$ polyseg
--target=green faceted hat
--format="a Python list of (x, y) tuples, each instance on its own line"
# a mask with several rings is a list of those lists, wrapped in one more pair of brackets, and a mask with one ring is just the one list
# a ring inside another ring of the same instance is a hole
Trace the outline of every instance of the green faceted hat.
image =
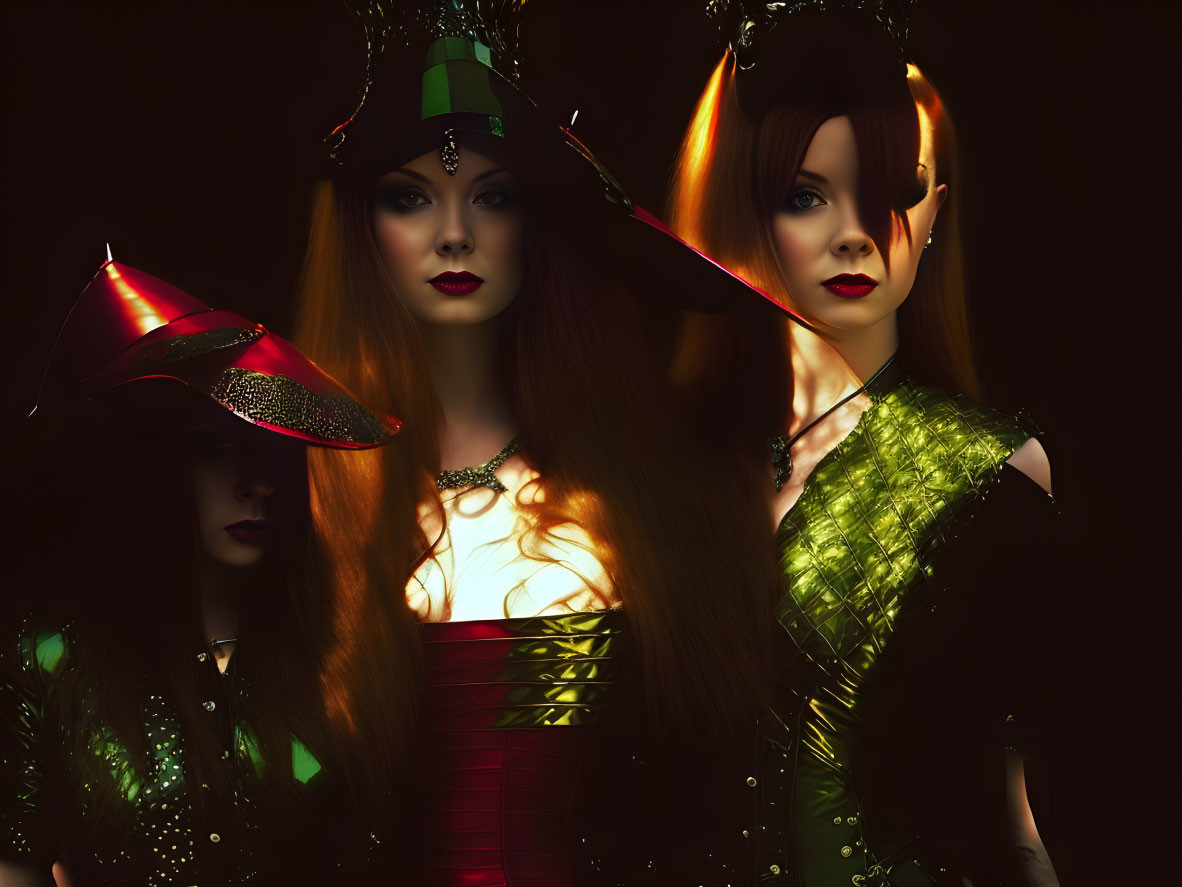
[[(600, 241), (604, 263), (633, 278), (655, 276), (643, 289), (697, 310), (727, 312), (751, 302), (751, 287), (676, 238), (655, 216), (634, 205), (615, 179), (567, 127), (554, 122), (519, 86), (518, 29), (525, 0), (433, 0), (421, 3), (372, 1), (352, 11), (365, 32), (367, 51), (366, 76), (355, 111), (326, 140), (332, 161), (328, 177), (365, 186), (411, 159), (436, 150), (446, 171), (454, 175), (461, 160), (461, 142), (490, 156), (512, 155), (539, 180), (556, 183), (561, 205), (550, 209), (573, 215), (585, 235)], [(764, 296), (780, 313), (786, 309)]]
[(473, 113), (496, 118), (494, 125), (499, 129), (504, 110), (491, 85), (492, 69), (490, 49), (479, 41), (462, 37), (441, 37), (429, 46), (422, 81), (422, 119), (457, 113)]
[(425, 4), (372, 2), (353, 11), (367, 36), (367, 72), (359, 103), (350, 118), (334, 130), (328, 141), (336, 175), (378, 174), (433, 148), (451, 152), (451, 166), (458, 162), (455, 139), (458, 134), (503, 137), (514, 126), (528, 130), (545, 126), (553, 140), (555, 128), (517, 85), (517, 18), (523, 3), (519, 0), (488, 3), (444, 0)]
[(632, 211), (632, 203), (614, 178), (567, 129), (552, 121), (520, 87), (518, 65), (518, 27), (525, 0), (429, 0), (425, 3), (372, 1), (352, 10), (365, 33), (367, 52), (366, 76), (355, 111), (329, 136), (330, 178), (371, 181), (409, 159), (437, 149), (445, 169), (453, 175), (458, 167), (460, 142), (479, 143), (484, 153), (497, 154), (529, 145), (530, 164), (571, 185), (570, 191)]

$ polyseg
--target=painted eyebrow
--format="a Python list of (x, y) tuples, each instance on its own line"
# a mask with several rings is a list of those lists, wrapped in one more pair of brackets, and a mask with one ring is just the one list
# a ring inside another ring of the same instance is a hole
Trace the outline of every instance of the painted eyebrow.
[(501, 167), (497, 167), (486, 171), (474, 177), (473, 182), (478, 182), (496, 175), (503, 172), (510, 172), (505, 168)]
[(824, 176), (801, 168), (798, 173), (798, 177), (803, 177), (811, 179), (822, 185), (828, 185), (829, 181)]
[[(404, 167), (400, 167), (393, 170), (388, 174), (401, 174), (426, 184), (431, 184), (432, 180), (428, 177)], [(503, 172), (508, 172), (507, 168), (497, 167), (486, 171), (474, 177), (473, 182), (478, 182)]]
[(389, 174), (400, 174), (424, 183), (426, 184), (430, 184), (430, 180), (428, 177), (409, 169), (402, 167), (400, 167), (393, 170), (391, 170)]

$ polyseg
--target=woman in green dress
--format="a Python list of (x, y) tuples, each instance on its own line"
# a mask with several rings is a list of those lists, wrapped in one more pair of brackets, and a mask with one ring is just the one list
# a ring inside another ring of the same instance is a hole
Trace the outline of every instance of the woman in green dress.
[[(1038, 641), (1026, 638), (1045, 583), (1051, 512), (1049, 465), (1030, 421), (981, 406), (970, 352), (955, 202), (957, 194), (954, 131), (939, 97), (919, 69), (901, 59), (896, 42), (868, 14), (758, 13), (744, 20), (736, 50), (728, 50), (701, 97), (678, 160), (671, 199), (672, 226), (685, 239), (753, 283), (805, 320), (784, 316), (781, 330), (794, 372), (793, 396), (764, 424), (736, 414), (731, 421), (747, 458), (770, 458), (768, 490), (784, 587), (777, 613), (785, 643), (776, 668), (782, 696), (765, 724), (763, 772), (750, 779), (763, 795), (751, 836), (760, 842), (761, 883), (866, 884), (1057, 883), (1027, 800), (1022, 750), (1036, 740)], [(748, 397), (758, 397), (762, 380), (748, 379)]]
[(322, 707), (319, 670), (323, 647), (318, 631), (332, 620), (323, 586), (306, 574), (309, 529), (305, 456), (309, 444), (352, 451), (386, 443), (400, 423), (364, 408), (288, 343), (232, 313), (212, 310), (180, 290), (127, 265), (107, 261), (82, 294), (58, 338), (31, 426), (43, 439), (56, 475), (42, 484), (47, 519), (24, 518), (65, 554), (44, 565), (33, 609), (4, 635), (0, 665), (0, 884), (44, 884), (51, 871), (59, 884), (192, 884), (291, 883), (294, 876), (328, 880), (369, 854), (370, 822), (353, 813), (347, 783), (365, 778), (365, 761), (349, 760)]

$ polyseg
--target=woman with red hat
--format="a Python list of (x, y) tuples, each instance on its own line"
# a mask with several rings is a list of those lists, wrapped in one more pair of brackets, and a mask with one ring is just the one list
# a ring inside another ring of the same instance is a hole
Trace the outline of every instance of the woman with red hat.
[(326, 879), (338, 874), (337, 861), (364, 859), (369, 829), (351, 810), (346, 784), (357, 779), (324, 712), (319, 675), (332, 624), (330, 601), (310, 567), (305, 455), (308, 446), (353, 450), (380, 446), (398, 431), (399, 420), (370, 412), (284, 340), (228, 311), (216, 311), (156, 278), (109, 260), (78, 299), (56, 343), (34, 416), (48, 445), (60, 448), (64, 475), (45, 489), (66, 558), (45, 567), (46, 593), (3, 644), (0, 689), (0, 882), (42, 884), (52, 868), (59, 883), (156, 884), (290, 882), (291, 872)]

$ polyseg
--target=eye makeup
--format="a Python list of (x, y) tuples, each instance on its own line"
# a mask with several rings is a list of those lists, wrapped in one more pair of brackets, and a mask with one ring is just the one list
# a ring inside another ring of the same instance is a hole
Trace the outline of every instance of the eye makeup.
[(780, 205), (779, 211), (799, 215), (829, 203), (817, 189), (806, 185), (792, 190)]
[(424, 190), (413, 184), (394, 181), (379, 184), (375, 196), (375, 203), (383, 210), (397, 214), (405, 214), (431, 202)]

